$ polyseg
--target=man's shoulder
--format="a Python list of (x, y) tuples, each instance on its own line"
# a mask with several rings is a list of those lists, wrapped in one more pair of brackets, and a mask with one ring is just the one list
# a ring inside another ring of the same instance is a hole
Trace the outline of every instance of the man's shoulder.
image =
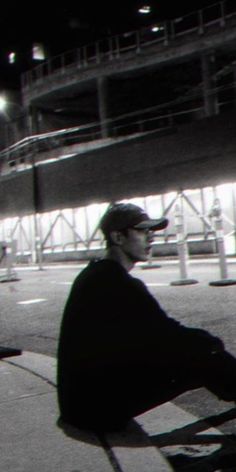
[(109, 259), (102, 258), (104, 259), (92, 259), (88, 264), (85, 269), (84, 268), (85, 273), (100, 273), (105, 272), (103, 273), (109, 272), (109, 273), (113, 272), (116, 273), (124, 270), (121, 265)]
[(117, 263), (113, 261), (106, 259), (96, 259), (90, 261), (86, 267), (79, 273), (76, 279), (77, 283), (95, 278), (99, 280), (106, 278), (111, 279), (127, 275), (126, 274), (126, 271)]

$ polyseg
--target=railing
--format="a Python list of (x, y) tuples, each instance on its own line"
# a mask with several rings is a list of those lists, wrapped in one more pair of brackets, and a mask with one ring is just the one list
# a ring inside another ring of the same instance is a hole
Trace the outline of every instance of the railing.
[(56, 56), (27, 72), (22, 75), (22, 89), (27, 90), (47, 77), (54, 75), (62, 75), (72, 67), (83, 69), (103, 63), (105, 64), (118, 59), (124, 54), (129, 52), (137, 54), (143, 49), (151, 45), (161, 43), (165, 48), (171, 42), (183, 35), (194, 32), (200, 35), (208, 31), (214, 26), (224, 28), (229, 20), (236, 15), (236, 4), (235, 0), (224, 0), (210, 6), (179, 18), (163, 22), (158, 22), (142, 29), (125, 33), (121, 35), (112, 36), (84, 46), (74, 50), (68, 51), (60, 55)]
[[(30, 136), (26, 137), (5, 149), (0, 152), (0, 175), (6, 174), (18, 170), (23, 170), (37, 162), (46, 162), (53, 158), (55, 159), (59, 158), (64, 154), (74, 154), (79, 152), (79, 146), (97, 146), (103, 144), (102, 133), (102, 128), (107, 127), (109, 139), (123, 139), (128, 136), (132, 136), (157, 130), (165, 132), (169, 132), (181, 124), (205, 117), (205, 110), (201, 83), (199, 86), (189, 92), (185, 95), (167, 103), (143, 109), (138, 110), (115, 117), (104, 122), (95, 122), (83, 125)], [(223, 86), (212, 89), (211, 93), (218, 97), (217, 107), (219, 112), (223, 109), (234, 108), (234, 103), (235, 83), (231, 82)]]

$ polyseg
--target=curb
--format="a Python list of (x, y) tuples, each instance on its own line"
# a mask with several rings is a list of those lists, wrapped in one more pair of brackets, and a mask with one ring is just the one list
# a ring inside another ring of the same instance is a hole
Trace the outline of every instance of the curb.
[[(102, 472), (107, 470), (107, 458), (112, 468), (108, 472), (143, 472), (173, 472), (167, 460), (158, 448), (151, 443), (147, 434), (139, 424), (135, 420), (126, 431), (119, 433), (110, 433), (96, 439), (95, 444), (98, 449), (100, 444), (100, 451), (102, 445), (104, 458), (102, 460), (100, 452), (99, 460), (105, 461), (101, 469), (96, 469), (96, 472)], [(13, 366), (25, 371), (25, 375), (31, 374), (45, 382), (45, 381), (56, 388), (56, 359), (45, 355), (24, 351), (21, 356), (12, 357), (3, 361), (5, 365)], [(68, 437), (74, 444), (74, 440), (79, 440), (78, 451), (81, 443), (81, 432), (75, 428), (70, 428), (59, 433), (68, 441)], [(88, 455), (90, 454), (91, 444), (95, 441), (89, 433), (90, 438), (87, 445)], [(58, 433), (58, 429), (55, 429), (55, 437)], [(40, 395), (38, 395), (38, 401), (40, 402)]]

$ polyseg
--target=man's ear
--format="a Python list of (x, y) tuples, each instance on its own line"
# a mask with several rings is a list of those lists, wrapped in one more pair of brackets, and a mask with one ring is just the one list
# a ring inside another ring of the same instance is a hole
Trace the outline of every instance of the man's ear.
[(123, 242), (124, 236), (122, 232), (120, 231), (112, 231), (110, 234), (110, 238), (112, 241), (114, 245), (116, 245), (120, 246)]

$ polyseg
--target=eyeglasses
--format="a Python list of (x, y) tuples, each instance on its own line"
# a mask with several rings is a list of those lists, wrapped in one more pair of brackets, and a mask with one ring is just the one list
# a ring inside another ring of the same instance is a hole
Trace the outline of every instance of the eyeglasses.
[(135, 230), (136, 231), (141, 232), (147, 235), (152, 235), (154, 234), (154, 230), (153, 230), (150, 228), (140, 228), (132, 227), (131, 229)]

